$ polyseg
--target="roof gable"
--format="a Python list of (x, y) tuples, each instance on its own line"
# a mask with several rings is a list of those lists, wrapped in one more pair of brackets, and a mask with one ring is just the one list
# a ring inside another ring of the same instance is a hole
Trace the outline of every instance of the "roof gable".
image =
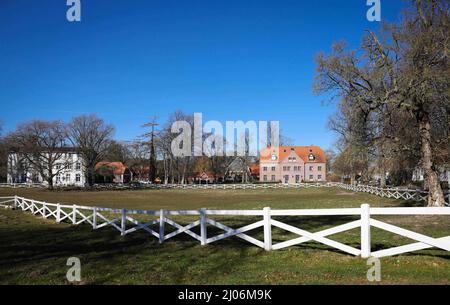
[[(295, 152), (296, 155), (302, 159), (304, 163), (326, 163), (326, 157), (324, 151), (320, 147), (316, 146), (281, 146), (279, 147), (272, 147), (266, 148), (261, 151), (261, 161), (274, 161), (271, 156), (276, 154), (277, 158), (276, 162), (284, 162), (291, 154), (291, 152)], [(309, 155), (314, 156), (314, 160), (309, 160)]]

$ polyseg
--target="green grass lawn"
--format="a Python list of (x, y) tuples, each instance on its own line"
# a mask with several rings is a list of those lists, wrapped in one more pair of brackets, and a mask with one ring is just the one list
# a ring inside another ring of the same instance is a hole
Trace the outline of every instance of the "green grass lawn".
[[(20, 211), (0, 210), (0, 284), (66, 284), (67, 258), (74, 256), (82, 261), (82, 284), (368, 284), (366, 260), (348, 255), (322, 244), (311, 242), (281, 250), (267, 252), (236, 237), (230, 238), (205, 246), (185, 234), (176, 236), (160, 245), (156, 238), (143, 231), (139, 231), (123, 237), (112, 226), (93, 231), (89, 225), (73, 226), (65, 223), (59, 224)], [(57, 192), (35, 189), (0, 189), (0, 196), (16, 195), (54, 203), (71, 203), (118, 208), (158, 210), (162, 208), (171, 210), (207, 208), (222, 209), (259, 209), (269, 205), (272, 209), (358, 207), (363, 203), (368, 203), (372, 206), (409, 206), (407, 202), (382, 198), (362, 193), (353, 193), (338, 189), (319, 189), (267, 190), (145, 190), (139, 191)], [(429, 249), (399, 256), (381, 259), (382, 284), (450, 284), (450, 252)], [(450, 235), (450, 217), (420, 216), (378, 217), (375, 218), (435, 237)], [(313, 232), (354, 220), (354, 217), (282, 217), (282, 221)], [(373, 229), (373, 250), (410, 243), (409, 240), (381, 230)], [(257, 217), (228, 217), (212, 217), (235, 229), (261, 219)], [(359, 247), (359, 230), (355, 229), (329, 237), (355, 247)], [(292, 234), (273, 228), (274, 243), (296, 237)], [(262, 241), (262, 227), (248, 233)], [(178, 217), (174, 219), (181, 224), (186, 224), (194, 218)], [(208, 226), (208, 236), (222, 233)], [(174, 230), (167, 226), (166, 233)]]

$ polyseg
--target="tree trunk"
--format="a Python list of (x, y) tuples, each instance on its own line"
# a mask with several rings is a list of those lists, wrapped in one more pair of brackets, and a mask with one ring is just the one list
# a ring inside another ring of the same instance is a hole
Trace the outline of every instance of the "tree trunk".
[(353, 185), (355, 184), (355, 174), (351, 174), (350, 179), (350, 184)]
[(384, 170), (382, 172), (381, 170), (380, 177), (380, 186), (381, 188), (385, 188), (386, 186), (386, 178)]
[(421, 142), (421, 149), (422, 167), (424, 171), (424, 180), (428, 186), (429, 191), (428, 200), (428, 207), (440, 207), (445, 206), (445, 201), (442, 188), (440, 184), (438, 175), (433, 163), (432, 156), (430, 125), (428, 115), (425, 114), (419, 121), (420, 134)]
[(94, 171), (95, 173), (95, 168), (91, 167), (90, 166), (87, 170), (87, 182), (89, 187), (92, 188), (94, 185), (94, 180), (95, 176)]
[(385, 188), (386, 186), (386, 171), (383, 162), (383, 160), (381, 160), (379, 168), (381, 170), (379, 171), (380, 177), (380, 186), (381, 188)]
[(53, 184), (53, 180), (52, 177), (48, 177), (50, 178), (47, 178), (48, 188), (49, 190), (53, 190), (54, 188)]
[(450, 191), (450, 170), (448, 170), (446, 171), (447, 177), (447, 189), (449, 189)]

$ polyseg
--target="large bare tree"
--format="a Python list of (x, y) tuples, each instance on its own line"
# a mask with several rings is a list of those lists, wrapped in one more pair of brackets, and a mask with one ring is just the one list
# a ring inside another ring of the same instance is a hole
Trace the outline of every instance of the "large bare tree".
[(50, 189), (53, 189), (53, 179), (71, 163), (70, 159), (65, 157), (68, 152), (74, 152), (68, 146), (66, 125), (60, 121), (47, 121), (35, 120), (30, 122), (21, 124), (17, 127), (17, 130), (8, 136), (8, 142), (12, 144), (15, 149), (32, 168), (39, 173), (43, 180), (47, 182)]
[(113, 125), (106, 124), (102, 119), (98, 118), (94, 113), (90, 115), (84, 115), (73, 118), (72, 120), (68, 125), (68, 132), (71, 142), (77, 147), (83, 158), (83, 165), (86, 170), (86, 179), (88, 186), (92, 187), (95, 182), (95, 167), (97, 163), (103, 159), (110, 145), (115, 129)]
[(450, 42), (449, 2), (441, 0), (414, 0), (411, 9), (405, 13), (402, 22), (397, 25), (387, 25), (377, 34), (369, 31), (364, 37), (360, 50), (346, 51), (344, 44), (336, 44), (331, 55), (320, 54), (317, 58), (318, 67), (315, 88), (315, 92), (337, 92), (341, 104), (345, 103), (357, 123), (358, 135), (362, 136), (360, 143), (366, 143), (374, 147), (380, 147), (379, 143), (387, 140), (398, 145), (402, 140), (401, 136), (404, 131), (399, 126), (398, 117), (409, 123), (408, 134), (413, 136), (411, 143), (402, 143), (410, 150), (414, 149), (416, 141), (420, 144), (420, 162), (425, 174), (425, 181), (429, 191), (428, 206), (443, 206), (445, 202), (436, 167), (436, 148), (448, 145), (448, 119), (441, 119), (449, 116), (450, 111), (449, 96), (449, 69), (448, 53)]

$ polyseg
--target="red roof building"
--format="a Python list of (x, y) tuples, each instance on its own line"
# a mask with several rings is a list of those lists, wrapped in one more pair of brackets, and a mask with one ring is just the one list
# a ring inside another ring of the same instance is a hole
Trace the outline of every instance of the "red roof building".
[(312, 182), (326, 181), (326, 157), (324, 152), (319, 146), (282, 146), (278, 147), (270, 147), (262, 150), (260, 160), (260, 182), (276, 182), (289, 183)]
[(95, 169), (97, 175), (103, 178), (103, 183), (110, 183), (108, 182), (117, 183), (127, 183), (131, 182), (132, 178), (132, 172), (121, 162), (112, 162), (104, 161), (96, 164)]

